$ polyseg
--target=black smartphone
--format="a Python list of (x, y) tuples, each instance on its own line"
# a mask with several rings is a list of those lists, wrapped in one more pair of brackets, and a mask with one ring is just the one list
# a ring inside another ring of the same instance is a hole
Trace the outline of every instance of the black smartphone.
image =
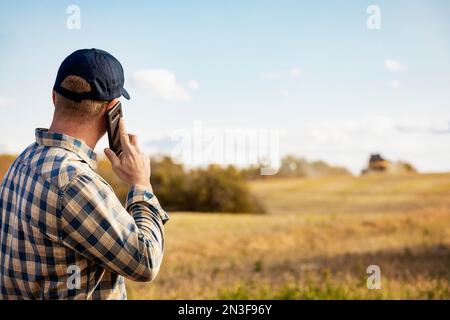
[(119, 100), (112, 108), (107, 111), (105, 116), (106, 120), (106, 125), (108, 136), (109, 144), (109, 148), (118, 156), (122, 153), (122, 149), (120, 140), (119, 125), (119, 121), (122, 117), (122, 110), (121, 103)]

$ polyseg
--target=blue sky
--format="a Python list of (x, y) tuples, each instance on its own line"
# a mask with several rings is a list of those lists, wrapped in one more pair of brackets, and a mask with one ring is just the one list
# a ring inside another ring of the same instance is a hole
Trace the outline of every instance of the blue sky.
[[(48, 127), (52, 115), (51, 90), (59, 63), (75, 49), (95, 47), (109, 51), (121, 61), (125, 69), (126, 87), (132, 96), (124, 105), (129, 130), (139, 135), (146, 146), (161, 145), (174, 130), (191, 127), (197, 119), (210, 128), (249, 127), (280, 130), (280, 149), (282, 154), (291, 153), (349, 167), (356, 172), (362, 168), (370, 152), (382, 152), (387, 158), (409, 160), (422, 171), (450, 171), (450, 135), (449, 131), (450, 109), (450, 1), (350, 1), (63, 1), (31, 1), (1, 2), (0, 10), (0, 152), (18, 152), (34, 140), (34, 127)], [(381, 30), (370, 30), (366, 27), (367, 7), (373, 4), (381, 8)], [(81, 29), (69, 30), (65, 24), (69, 16), (65, 11), (72, 3), (81, 9)], [(168, 82), (158, 83), (160, 76)]]

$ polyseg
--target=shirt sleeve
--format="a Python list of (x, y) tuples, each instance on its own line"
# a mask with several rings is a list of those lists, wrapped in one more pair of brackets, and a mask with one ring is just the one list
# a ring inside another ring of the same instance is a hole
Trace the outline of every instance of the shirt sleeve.
[(150, 281), (154, 279), (159, 270), (163, 255), (164, 245), (164, 230), (163, 225), (168, 219), (167, 213), (162, 209), (152, 191), (140, 186), (131, 187), (127, 196), (126, 210), (122, 205), (110, 187), (99, 179), (86, 175), (79, 175), (67, 187), (62, 195), (60, 235), (63, 244), (76, 251), (90, 260), (116, 273), (135, 281)]

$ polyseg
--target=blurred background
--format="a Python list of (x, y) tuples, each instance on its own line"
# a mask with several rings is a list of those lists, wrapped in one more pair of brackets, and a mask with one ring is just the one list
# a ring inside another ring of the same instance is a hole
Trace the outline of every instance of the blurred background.
[[(33, 141), (36, 127), (49, 127), (53, 111), (51, 91), (59, 64), (74, 50), (93, 47), (107, 50), (122, 62), (125, 72), (125, 86), (133, 99), (122, 102), (128, 130), (138, 135), (143, 148), (152, 158), (152, 185), (164, 208), (172, 215), (166, 227), (166, 253), (159, 277), (151, 284), (126, 282), (130, 299), (161, 299), (165, 298), (282, 299), (450, 299), (450, 172), (450, 21), (450, 2), (443, 0), (381, 1), (320, 1), (165, 1), (28, 1), (0, 3), (0, 177), (4, 176), (14, 158)], [(100, 157), (98, 173), (107, 179), (123, 202), (128, 188), (113, 174), (101, 151), (107, 144), (106, 137), (96, 146)], [(379, 267), (379, 286), (372, 287), (370, 266)], [(268, 175), (261, 168), (272, 168)]]

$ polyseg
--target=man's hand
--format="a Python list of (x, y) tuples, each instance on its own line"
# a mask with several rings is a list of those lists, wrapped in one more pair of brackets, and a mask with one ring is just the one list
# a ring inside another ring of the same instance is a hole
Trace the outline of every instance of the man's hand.
[(118, 177), (131, 186), (138, 185), (149, 187), (151, 187), (150, 182), (150, 159), (141, 152), (138, 146), (137, 136), (126, 133), (124, 120), (122, 117), (119, 123), (119, 131), (122, 150), (122, 154), (118, 157), (111, 149), (107, 148), (105, 149), (105, 153), (112, 165), (113, 170)]

